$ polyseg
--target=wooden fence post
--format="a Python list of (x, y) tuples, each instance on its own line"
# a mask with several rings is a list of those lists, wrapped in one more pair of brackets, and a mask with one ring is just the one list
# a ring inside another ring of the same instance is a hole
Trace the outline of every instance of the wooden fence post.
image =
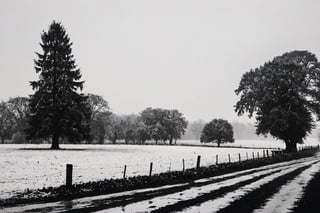
[(269, 150), (266, 150), (267, 158), (269, 158)]
[(73, 165), (71, 164), (67, 164), (66, 167), (66, 187), (68, 188), (72, 187), (72, 177)]
[(230, 153), (229, 155), (228, 153), (228, 158), (230, 164), (231, 162)]
[(196, 170), (197, 169), (201, 168), (200, 167), (200, 162), (201, 158), (200, 154), (197, 158)]
[(257, 152), (257, 159), (259, 159), (259, 152)]
[(183, 173), (185, 170), (185, 163), (184, 159), (182, 160), (183, 164)]
[(239, 158), (239, 162), (241, 162), (241, 157), (240, 153), (238, 154)]
[(124, 166), (123, 179), (125, 179), (126, 175), (126, 171), (127, 167), (126, 165)]
[(248, 161), (248, 153), (246, 151), (246, 158)]
[(151, 177), (152, 173), (152, 171), (153, 163), (151, 161), (150, 166), (149, 176)]
[(265, 150), (263, 150), (263, 158), (265, 158)]
[(252, 152), (252, 158), (254, 161), (254, 152)]
[(216, 165), (218, 165), (218, 153), (216, 156)]

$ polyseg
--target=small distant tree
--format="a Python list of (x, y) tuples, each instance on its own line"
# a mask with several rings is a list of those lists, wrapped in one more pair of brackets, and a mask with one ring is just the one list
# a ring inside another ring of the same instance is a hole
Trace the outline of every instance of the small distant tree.
[(235, 110), (239, 116), (247, 112), (250, 118), (255, 114), (256, 120), (256, 133), (264, 135), (270, 134), (274, 137), (283, 140), (286, 146), (286, 152), (297, 152), (297, 143), (302, 143), (304, 138), (311, 132), (315, 125), (315, 119), (319, 120), (320, 116), (320, 65), (315, 55), (307, 51), (293, 51), (279, 56), (259, 67), (251, 70), (243, 75), (238, 88), (234, 91), (240, 96), (240, 100), (235, 104)]
[(14, 133), (15, 128), (16, 124), (15, 120), (14, 115), (10, 110), (8, 106), (8, 103), (4, 101), (1, 101), (0, 104), (0, 132), (1, 142), (4, 143), (4, 140), (7, 139), (11, 139), (11, 138)]
[(10, 111), (12, 113), (15, 124), (14, 131), (15, 135), (14, 133), (12, 140), (15, 143), (24, 143), (26, 142), (26, 138), (25, 131), (27, 129), (28, 125), (27, 115), (29, 114), (29, 98), (25, 97), (16, 97), (14, 98), (10, 98), (7, 104)]
[(161, 140), (165, 143), (168, 139), (170, 144), (171, 144), (182, 136), (185, 132), (188, 123), (181, 113), (177, 110), (171, 110), (156, 108), (147, 108), (140, 113), (142, 122), (147, 126), (150, 137), (157, 143)]
[(136, 133), (138, 120), (137, 119), (138, 116), (134, 114), (129, 114), (131, 115), (125, 115), (121, 116), (122, 120), (124, 135), (124, 139), (126, 144), (128, 144), (131, 140), (134, 144), (136, 140)]
[(106, 133), (105, 127), (109, 122), (109, 118), (111, 114), (108, 102), (101, 96), (93, 94), (88, 94), (88, 103), (91, 109), (91, 120), (90, 124), (91, 130), (91, 135), (92, 135), (94, 139), (98, 140), (98, 144), (103, 144)]
[(181, 113), (177, 110), (164, 110), (164, 114), (163, 125), (165, 127), (168, 137), (167, 135), (170, 146), (173, 142), (173, 140), (174, 140), (176, 144), (177, 139), (180, 139), (183, 134), (184, 134), (188, 124), (187, 120), (185, 119), (182, 113)]
[(53, 21), (49, 27), (48, 32), (43, 32), (41, 36), (42, 41), (41, 46), (44, 53), (37, 53), (38, 59), (34, 61), (36, 73), (39, 73), (39, 80), (31, 82), (32, 89), (36, 92), (30, 96), (30, 115), (28, 119), (29, 123), (29, 127), (26, 132), (29, 139), (47, 138), (52, 137), (52, 149), (59, 149), (59, 138), (65, 138), (72, 143), (82, 141), (90, 138), (90, 121), (91, 113), (90, 108), (87, 102), (87, 96), (79, 92), (83, 89), (84, 81), (81, 81), (81, 75), (80, 70), (76, 68), (76, 64), (72, 53), (72, 43), (63, 26), (60, 23)]
[(142, 122), (146, 125), (148, 133), (148, 134), (150, 137), (150, 139), (153, 139), (156, 143), (157, 144), (159, 140), (161, 140), (165, 137), (166, 133), (164, 128), (161, 124), (161, 121), (163, 117), (161, 110), (162, 109), (156, 108), (156, 109), (148, 107), (140, 113), (140, 117)]
[(104, 128), (106, 128), (106, 135), (110, 141), (114, 144), (116, 144), (117, 140), (119, 140), (124, 139), (125, 135), (124, 127), (125, 125), (124, 121), (121, 116), (115, 114), (111, 114), (110, 117), (108, 125)]
[(135, 136), (136, 140), (139, 144), (143, 144), (144, 143), (148, 140), (150, 140), (150, 137), (147, 126), (142, 122), (140, 117), (138, 117), (138, 120), (135, 132)]
[(200, 141), (202, 143), (208, 143), (210, 142), (217, 143), (217, 144), (219, 148), (221, 143), (230, 142), (234, 142), (232, 125), (227, 121), (222, 119), (213, 119), (213, 120), (206, 124), (205, 125), (203, 129), (201, 134)]
[(168, 135), (166, 131), (166, 129), (160, 122), (156, 122), (154, 125), (150, 126), (149, 127), (150, 134), (151, 138), (155, 141), (156, 144), (158, 144), (158, 141), (163, 141), (164, 144), (167, 139), (168, 141)]

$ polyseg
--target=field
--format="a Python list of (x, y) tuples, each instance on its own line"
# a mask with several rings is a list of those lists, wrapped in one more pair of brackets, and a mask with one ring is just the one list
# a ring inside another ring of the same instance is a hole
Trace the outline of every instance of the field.
[[(57, 186), (65, 184), (65, 168), (67, 163), (73, 164), (74, 168), (73, 175), (73, 179), (75, 183), (101, 180), (107, 178), (122, 178), (124, 165), (127, 165), (127, 176), (145, 175), (149, 173), (149, 168), (150, 162), (153, 162), (153, 173), (158, 173), (170, 170), (182, 170), (182, 158), (185, 162), (185, 168), (195, 167), (197, 156), (201, 154), (201, 165), (206, 165), (215, 164), (217, 154), (219, 162), (227, 162), (229, 153), (232, 161), (238, 161), (240, 152), (242, 159), (252, 158), (252, 152), (257, 158), (258, 152), (261, 157), (263, 149), (224, 148), (184, 146), (179, 146), (121, 145), (60, 145), (64, 150), (54, 151), (50, 150), (48, 144), (35, 145), (33, 144), (23, 144), (19, 145), (7, 144), (0, 145), (0, 160), (1, 164), (0, 171), (0, 199), (7, 198), (27, 189), (33, 189), (53, 186)], [(270, 147), (283, 147), (283, 143), (271, 141), (237, 141), (231, 145), (239, 146)], [(195, 144), (198, 142), (181, 141), (178, 143), (191, 144)], [(315, 144), (316, 140), (311, 140), (306, 144)]]
[(315, 187), (319, 189), (319, 184), (320, 164), (319, 153), (314, 156), (272, 164), (211, 177), (196, 179), (196, 180), (160, 186), (161, 187), (146, 188), (103, 195), (53, 202), (34, 204), (24, 204), (0, 208), (5, 212), (63, 212), (67, 211), (78, 212), (209, 212), (230, 213), (237, 212), (246, 213), (279, 212), (283, 213), (288, 212), (296, 213), (301, 212), (316, 212), (314, 208), (306, 207), (305, 203), (313, 203), (312, 207), (318, 208), (316, 197), (309, 197), (312, 195), (319, 194), (318, 190), (310, 187)]
[(65, 169), (67, 163), (71, 163), (74, 167), (73, 176), (74, 182), (81, 182), (94, 181), (109, 178), (122, 178), (124, 165), (127, 165), (127, 176), (148, 175), (150, 162), (153, 162), (153, 173), (158, 173), (170, 170), (182, 170), (182, 159), (184, 159), (186, 168), (195, 167), (197, 156), (201, 154), (201, 165), (207, 165), (216, 163), (216, 155), (219, 155), (219, 162), (224, 162), (228, 160), (228, 154), (230, 154), (232, 162), (238, 160), (238, 153), (241, 153), (242, 157), (246, 157), (246, 152), (249, 153), (248, 157), (252, 158), (252, 151), (257, 156), (258, 151), (262, 157), (262, 149), (256, 149), (221, 148), (203, 147), (174, 146), (126, 145), (62, 145), (63, 150), (55, 151), (49, 150), (49, 145), (44, 144), (40, 145), (34, 145), (28, 144), (16, 145), (6, 144), (0, 146), (0, 161), (2, 165), (0, 171), (0, 198), (10, 197), (16, 192), (22, 191), (28, 188), (30, 189), (61, 185), (65, 183)]

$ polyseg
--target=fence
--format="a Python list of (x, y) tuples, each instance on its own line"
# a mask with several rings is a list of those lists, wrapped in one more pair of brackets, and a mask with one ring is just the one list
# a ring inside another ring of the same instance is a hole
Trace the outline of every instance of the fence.
[[(227, 157), (228, 161), (219, 161), (219, 157), (218, 153), (215, 157), (215, 165), (217, 165), (223, 163), (230, 163), (228, 164), (252, 160), (256, 160), (268, 158), (274, 158), (275, 156), (284, 154), (284, 151), (279, 149), (280, 150), (271, 150), (265, 149), (263, 150), (262, 151), (262, 155), (259, 154), (259, 152), (254, 152), (250, 153), (246, 152), (244, 156), (239, 153), (238, 154), (237, 158), (233, 157), (233, 159), (230, 154), (227, 154), (228, 158)], [(66, 186), (68, 187), (72, 187), (72, 181), (73, 165), (71, 164), (67, 164), (66, 167)], [(319, 145), (317, 146), (309, 146), (299, 147), (297, 151), (300, 152), (306, 150), (311, 150), (318, 149), (319, 151), (320, 147)], [(198, 169), (201, 167), (201, 155), (198, 155), (197, 158), (195, 168)], [(153, 173), (153, 162), (150, 162), (149, 171), (149, 177), (151, 177)], [(127, 167), (129, 166), (125, 165), (124, 164), (123, 174), (123, 178), (126, 178)], [(181, 168), (184, 173), (185, 170), (185, 159), (182, 159), (182, 163)], [(170, 171), (171, 170), (169, 166), (169, 173)], [(251, 158), (250, 156), (251, 153)]]

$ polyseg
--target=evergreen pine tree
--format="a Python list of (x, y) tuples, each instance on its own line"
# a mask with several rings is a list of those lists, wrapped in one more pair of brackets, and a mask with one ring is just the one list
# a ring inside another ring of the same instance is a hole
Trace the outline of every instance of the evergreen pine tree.
[(78, 142), (82, 140), (89, 139), (90, 135), (90, 117), (91, 113), (90, 108), (87, 102), (87, 96), (79, 92), (83, 89), (84, 81), (80, 81), (81, 75), (80, 70), (77, 69), (72, 51), (70, 39), (61, 23), (53, 21), (49, 27), (48, 32), (43, 32), (41, 36), (42, 43), (40, 43), (43, 53), (37, 53), (38, 59), (34, 61), (36, 73), (39, 73), (39, 80), (30, 82), (32, 88), (36, 92), (30, 96), (30, 114), (28, 119), (30, 127), (27, 130), (28, 139), (37, 139), (52, 138), (52, 144), (51, 149), (59, 149), (59, 139), (67, 139), (71, 142)]

